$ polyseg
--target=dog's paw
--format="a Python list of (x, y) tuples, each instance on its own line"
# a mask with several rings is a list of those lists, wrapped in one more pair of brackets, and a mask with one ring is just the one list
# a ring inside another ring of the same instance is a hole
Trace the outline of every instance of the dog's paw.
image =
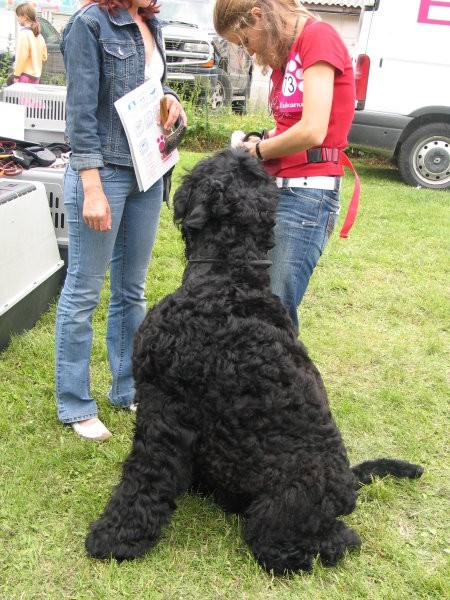
[(304, 572), (309, 572), (313, 569), (314, 555), (304, 551), (291, 552), (276, 552), (276, 549), (273, 549), (265, 554), (261, 554), (256, 557), (259, 564), (264, 570), (276, 576), (286, 576), (288, 577), (295, 573)]
[(338, 562), (344, 556), (347, 551), (358, 550), (361, 546), (361, 540), (357, 532), (346, 525), (341, 521), (335, 521), (329, 529), (324, 533), (324, 537), (320, 542), (320, 557), (323, 564), (327, 566), (335, 566)]
[(127, 530), (123, 527), (116, 527), (110, 526), (101, 519), (92, 525), (86, 538), (85, 545), (88, 555), (95, 558), (104, 559), (109, 559), (114, 558), (120, 561), (125, 560), (131, 560), (142, 556), (152, 544), (151, 540), (144, 537), (136, 538), (136, 530)]

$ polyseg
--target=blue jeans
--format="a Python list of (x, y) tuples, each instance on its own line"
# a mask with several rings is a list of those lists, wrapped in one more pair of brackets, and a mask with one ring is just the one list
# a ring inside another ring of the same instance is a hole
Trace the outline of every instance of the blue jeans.
[(67, 276), (58, 304), (56, 319), (55, 364), (56, 394), (58, 417), (64, 423), (76, 422), (97, 416), (97, 407), (90, 390), (90, 364), (93, 332), (92, 327), (92, 315), (99, 302), (101, 290), (108, 267), (110, 267), (110, 293), (106, 340), (112, 380), (109, 396), (110, 404), (119, 407), (128, 407), (133, 401), (135, 391), (131, 364), (133, 336), (147, 312), (144, 291), (146, 276), (158, 226), (162, 200), (162, 178), (146, 192), (139, 192), (133, 169), (108, 165), (100, 170), (103, 189), (109, 201), (113, 228), (107, 232), (99, 232), (89, 228), (82, 219), (83, 189), (79, 172), (67, 167), (64, 186), (64, 202), (69, 234), (69, 252)]
[(335, 226), (340, 210), (339, 196), (341, 178), (337, 177), (335, 190), (326, 190), (307, 188), (280, 188), (280, 197), (276, 212), (274, 233), (276, 246), (269, 251), (269, 258), (273, 263), (269, 270), (272, 291), (280, 298), (298, 330), (299, 324), (297, 310), (306, 290), (313, 271)]

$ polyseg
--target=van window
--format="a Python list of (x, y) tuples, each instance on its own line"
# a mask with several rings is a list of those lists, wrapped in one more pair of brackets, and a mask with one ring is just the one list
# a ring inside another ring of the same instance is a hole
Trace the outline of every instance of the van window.
[(47, 21), (45, 19), (39, 18), (39, 22), (41, 27), (41, 32), (47, 44), (59, 44), (60, 37), (56, 29)]

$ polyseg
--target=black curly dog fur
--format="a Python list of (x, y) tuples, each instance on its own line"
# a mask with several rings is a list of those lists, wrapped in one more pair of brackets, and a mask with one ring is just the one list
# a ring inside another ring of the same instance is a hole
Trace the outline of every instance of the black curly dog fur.
[(370, 461), (351, 468), (341, 436), (331, 414), (324, 385), (278, 298), (270, 292), (266, 253), (273, 245), (274, 212), (279, 192), (258, 162), (245, 151), (228, 149), (200, 162), (184, 179), (174, 198), (175, 222), (180, 223), (188, 261), (181, 287), (150, 310), (135, 339), (134, 364), (138, 409), (133, 447), (123, 466), (123, 475), (101, 518), (92, 524), (85, 545), (90, 556), (101, 558), (133, 559), (156, 543), (176, 506), (176, 497), (191, 487), (213, 495), (225, 509), (243, 514), (245, 539), (261, 566), (278, 574), (311, 569), (317, 554), (324, 564), (335, 565), (347, 549), (360, 547), (360, 537), (338, 517), (354, 511), (358, 484), (370, 482), (372, 475), (418, 478), (423, 472), (420, 466), (392, 459)]

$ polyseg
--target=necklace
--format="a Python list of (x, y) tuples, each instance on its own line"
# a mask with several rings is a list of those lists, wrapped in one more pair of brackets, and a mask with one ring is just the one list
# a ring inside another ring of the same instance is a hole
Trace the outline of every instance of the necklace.
[(295, 40), (298, 26), (300, 17), (300, 15), (297, 15), (296, 20), (293, 31), (291, 39), (289, 45), (289, 47), (291, 47)]
[[(268, 113), (271, 116), (273, 112), (273, 105), (274, 103), (272, 98), (271, 100), (271, 93), (272, 89), (275, 93), (279, 84), (284, 77), (285, 73), (285, 65), (283, 65), (280, 70), (281, 70), (280, 76), (275, 84), (271, 87), (271, 78), (269, 78), (269, 89), (267, 105)], [(292, 46), (296, 38), (297, 30), (299, 22), (300, 16), (301, 15), (297, 15), (296, 19), (291, 38), (289, 44), (289, 51)]]

